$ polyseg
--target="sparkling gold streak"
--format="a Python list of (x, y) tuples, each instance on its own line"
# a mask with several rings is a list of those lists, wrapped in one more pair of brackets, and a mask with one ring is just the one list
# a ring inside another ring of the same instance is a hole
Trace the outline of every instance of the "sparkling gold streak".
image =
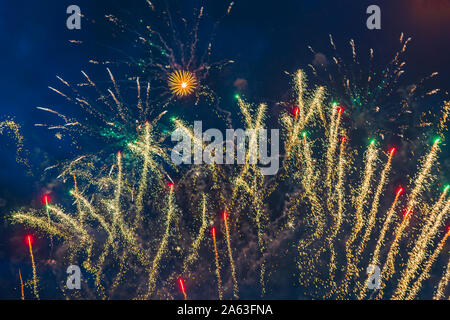
[(450, 259), (447, 264), (446, 272), (439, 282), (437, 290), (433, 298), (433, 300), (437, 300), (441, 299), (444, 295), (444, 291), (449, 282), (450, 278)]
[(418, 203), (418, 198), (425, 187), (425, 182), (429, 179), (431, 169), (436, 160), (438, 148), (439, 139), (436, 139), (422, 166), (417, 178), (415, 181), (415, 185), (408, 200), (407, 209), (401, 222), (395, 231), (394, 235), (394, 239), (389, 250), (386, 261), (382, 270), (382, 276), (384, 281), (381, 282), (381, 289), (380, 289), (377, 297), (383, 297), (383, 290), (386, 285), (386, 283), (395, 272), (394, 265), (395, 259), (399, 249), (399, 243), (403, 236), (403, 232), (409, 224), (411, 218), (412, 212)]
[[(379, 236), (376, 247), (373, 254), (371, 262), (372, 265), (378, 265), (379, 263), (379, 257), (381, 248), (384, 244), (384, 239), (388, 230), (396, 209), (398, 201), (403, 189), (399, 189), (399, 190), (396, 194), (395, 198), (387, 214), (381, 230)], [(366, 282), (366, 286), (361, 290), (360, 294), (359, 299), (363, 299), (364, 298), (367, 286), (367, 280)], [(368, 277), (368, 279), (370, 275), (369, 273)]]
[(216, 230), (213, 226), (212, 232), (214, 248), (215, 255), (216, 273), (218, 285), (218, 290), (219, 300), (222, 300), (223, 298), (223, 294), (222, 283), (220, 273), (220, 268), (219, 257), (217, 248), (216, 237)]
[(230, 2), (230, 3), (227, 10), (227, 15), (229, 15), (231, 11), (234, 4), (234, 2)]
[(379, 201), (386, 183), (387, 177), (390, 171), (391, 167), (392, 158), (394, 153), (394, 148), (390, 153), (386, 164), (384, 168), (381, 173), (380, 181), (376, 190), (374, 198), (372, 204), (371, 210), (369, 214), (369, 218), (365, 232), (362, 240), (358, 250), (358, 256), (362, 253), (370, 237), (373, 228), (374, 228), (376, 220), (376, 215), (378, 211)]
[[(436, 217), (432, 215), (423, 229), (414, 247), (410, 253), (407, 265), (398, 284), (398, 286), (393, 296), (393, 299), (403, 299), (409, 287), (407, 286), (416, 273), (420, 265), (427, 257), (427, 251), (426, 250), (428, 245), (432, 240), (438, 231), (446, 214), (447, 214), (450, 208), (450, 200), (448, 200), (446, 206), (438, 213)], [(447, 189), (445, 189), (432, 211), (437, 212), (440, 208), (446, 193)], [(427, 262), (431, 262), (429, 258)]]
[(28, 236), (27, 241), (28, 239), (28, 243), (31, 260), (32, 264), (33, 276), (33, 292), (36, 298), (39, 299), (38, 286), (38, 281), (36, 267), (34, 259), (33, 250), (32, 252), (31, 236)]
[(358, 191), (358, 195), (356, 199), (356, 208), (355, 215), (356, 221), (351, 234), (346, 243), (346, 249), (347, 269), (343, 284), (343, 291), (347, 293), (348, 287), (348, 283), (357, 272), (356, 259), (355, 253), (352, 248), (352, 244), (356, 239), (363, 226), (364, 222), (362, 213), (367, 200), (367, 196), (370, 190), (372, 177), (374, 172), (374, 168), (377, 158), (377, 150), (374, 141), (372, 141), (369, 146), (365, 160), (366, 164), (364, 171), (363, 180), (361, 186)]
[[(144, 154), (143, 152), (144, 161), (142, 166), (142, 170), (141, 177), (139, 182), (138, 193), (136, 200), (137, 211), (137, 215), (139, 215), (143, 209), (143, 199), (144, 193), (147, 187), (147, 183), (148, 169), (150, 162), (151, 164), (150, 145), (151, 141), (150, 140), (150, 125), (147, 121), (145, 125), (144, 142)], [(136, 219), (139, 220), (141, 219)]]
[(167, 212), (166, 219), (166, 228), (158, 250), (153, 260), (151, 268), (149, 272), (148, 291), (146, 297), (149, 298), (155, 288), (155, 285), (157, 278), (159, 272), (160, 262), (164, 254), (166, 253), (168, 244), (173, 217), (175, 213), (174, 192), (174, 188), (172, 185), (169, 192)]
[(24, 292), (24, 288), (23, 281), (20, 268), (19, 269), (19, 274), (21, 289), (21, 299), (24, 300), (25, 300)]
[[(424, 269), (422, 273), (416, 281), (411, 287), (411, 292), (407, 295), (406, 300), (411, 300), (415, 298), (422, 285), (423, 281), (429, 278), (430, 276), (430, 271), (439, 254), (440, 254), (447, 240), (450, 235), (450, 228), (446, 233), (444, 237), (440, 242), (430, 258), (428, 259)], [(441, 281), (441, 282), (446, 278), (445, 275)], [(448, 281), (448, 274), (447, 276), (447, 283)], [(396, 296), (394, 296), (395, 300)]]
[(331, 199), (332, 181), (334, 166), (334, 157), (336, 152), (338, 141), (337, 136), (340, 123), (341, 116), (341, 112), (338, 112), (338, 108), (334, 107), (332, 111), (331, 118), (331, 122), (328, 143), (327, 154), (326, 152), (327, 166), (326, 184), (328, 187), (327, 202), (330, 212), (332, 209)]
[(334, 273), (337, 267), (336, 264), (336, 253), (333, 244), (333, 242), (338, 234), (343, 222), (343, 215), (345, 203), (344, 188), (345, 169), (347, 161), (345, 155), (345, 150), (346, 138), (342, 136), (340, 145), (339, 160), (337, 170), (338, 179), (337, 183), (335, 187), (335, 191), (337, 194), (337, 211), (336, 215), (333, 215), (334, 222), (333, 225), (333, 230), (331, 236), (329, 237), (330, 257), (330, 276), (333, 282), (334, 280)]
[(231, 269), (232, 276), (233, 280), (233, 293), (235, 298), (238, 299), (239, 297), (238, 292), (239, 294), (238, 281), (237, 283), (236, 271), (232, 253), (231, 242), (229, 229), (228, 222), (228, 213), (225, 211), (223, 214), (224, 221), (226, 233), (227, 246)]
[(202, 223), (196, 238), (192, 246), (190, 254), (189, 254), (184, 263), (183, 270), (183, 274), (186, 273), (190, 265), (192, 265), (198, 258), (198, 251), (200, 247), (200, 245), (203, 240), (206, 228), (208, 223), (207, 219), (206, 196), (203, 192), (202, 197)]

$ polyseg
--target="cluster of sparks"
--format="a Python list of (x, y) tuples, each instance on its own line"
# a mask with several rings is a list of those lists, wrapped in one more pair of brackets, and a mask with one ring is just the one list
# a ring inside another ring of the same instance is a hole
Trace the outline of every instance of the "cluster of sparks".
[[(58, 76), (58, 80), (64, 85), (64, 89), (49, 88), (64, 98), (65, 102), (78, 107), (77, 117), (68, 116), (55, 108), (43, 107), (36, 108), (57, 117), (60, 122), (46, 123), (36, 123), (35, 127), (46, 128), (59, 140), (72, 143), (78, 156), (70, 161), (49, 166), (44, 171), (58, 168), (63, 169), (59, 177), (72, 177), (77, 167), (81, 168), (79, 178), (89, 179), (89, 172), (84, 168), (88, 165), (99, 163), (103, 170), (109, 170), (110, 165), (115, 162), (113, 155), (117, 149), (127, 148), (138, 154), (146, 146), (138, 140), (142, 137), (148, 145), (154, 140), (161, 143), (168, 135), (163, 131), (159, 136), (154, 135), (155, 129), (167, 111), (163, 111), (156, 115), (150, 104), (150, 82), (143, 83), (138, 76), (135, 82), (135, 91), (136, 100), (132, 102), (125, 102), (121, 95), (129, 93), (122, 91), (120, 85), (109, 68), (106, 69), (110, 82), (110, 86), (100, 87), (85, 71), (81, 72), (85, 81), (80, 83), (72, 84)], [(149, 156), (143, 158), (146, 163), (144, 167), (150, 166), (155, 167), (158, 161), (153, 157), (165, 157), (164, 149), (156, 149), (149, 146), (148, 152), (154, 153), (151, 160)], [(80, 143), (96, 144), (94, 143), (103, 143), (106, 147), (99, 150), (94, 149), (79, 156)], [(103, 162), (97, 161), (98, 157), (102, 158)], [(142, 196), (142, 189), (137, 196)]]
[[(151, 83), (157, 95), (159, 102), (166, 106), (178, 98), (195, 95), (196, 105), (202, 95), (212, 100), (215, 98), (213, 93), (204, 82), (212, 69), (220, 69), (235, 61), (229, 60), (210, 62), (215, 32), (221, 20), (217, 21), (212, 25), (203, 27), (211, 30), (209, 40), (205, 42), (199, 36), (206, 11), (203, 6), (195, 9), (193, 19), (173, 17), (167, 4), (155, 3), (147, 0), (143, 9), (147, 19), (138, 19), (139, 24), (134, 26), (122, 22), (120, 18), (112, 14), (106, 15), (106, 19), (120, 30), (119, 34), (128, 40), (133, 39), (132, 47), (137, 47), (142, 53), (129, 55), (120, 50), (125, 55), (125, 64), (136, 72), (140, 77), (145, 79)], [(152, 21), (154, 20), (163, 21), (164, 28), (156, 28), (150, 25), (146, 25), (143, 21)], [(226, 8), (224, 16), (229, 16), (235, 3), (230, 2)], [(95, 64), (110, 64), (112, 61), (99, 61), (93, 58), (91, 62)], [(135, 21), (137, 17), (133, 17), (130, 21)]]
[[(265, 296), (270, 285), (274, 257), (279, 237), (288, 237), (297, 248), (296, 260), (298, 267), (298, 286), (310, 297), (333, 298), (372, 298), (415, 299), (420, 292), (438, 258), (445, 254), (445, 246), (450, 230), (445, 224), (450, 209), (449, 186), (445, 187), (436, 201), (424, 196), (433, 189), (436, 178), (432, 170), (438, 165), (441, 137), (436, 138), (420, 162), (408, 186), (399, 187), (392, 196), (387, 190), (397, 149), (391, 146), (386, 153), (374, 138), (369, 141), (362, 157), (351, 146), (341, 119), (346, 116), (345, 107), (325, 103), (325, 88), (320, 87), (313, 91), (307, 89), (304, 72), (298, 71), (294, 78), (296, 97), (293, 108), (280, 116), (283, 132), (284, 154), (278, 175), (265, 177), (258, 166), (250, 161), (251, 149), (245, 155), (245, 163), (232, 169), (215, 164), (194, 165), (185, 170), (176, 185), (155, 157), (160, 157), (170, 162), (160, 141), (153, 138), (154, 130), (150, 122), (146, 122), (136, 139), (122, 152), (116, 154), (114, 163), (108, 173), (97, 177), (81, 190), (77, 181), (80, 170), (69, 171), (73, 178), (73, 189), (69, 192), (74, 201), (75, 212), (70, 212), (45, 198), (45, 211), (36, 210), (18, 211), (12, 214), (12, 220), (46, 233), (58, 243), (65, 243), (69, 249), (68, 259), (83, 266), (85, 271), (94, 275), (96, 292), (102, 298), (121, 296), (119, 288), (133, 286), (139, 299), (177, 297), (176, 286), (185, 300), (196, 286), (204, 286), (208, 276), (195, 270), (205, 263), (210, 265), (203, 270), (216, 278), (217, 298), (241, 297), (240, 289), (244, 265), (243, 242), (255, 240), (258, 249), (249, 264), (258, 270), (261, 296)], [(238, 103), (246, 129), (263, 129), (268, 107), (265, 103), (254, 107), (237, 96)], [(271, 211), (268, 198), (279, 189), (286, 189), (287, 201), (283, 206), (281, 214)], [(381, 288), (374, 291), (366, 288), (371, 273), (365, 273), (370, 264), (381, 268)], [(205, 142), (196, 140), (192, 128), (180, 119), (173, 119), (174, 127), (191, 135), (195, 148), (206, 149)], [(439, 280), (433, 298), (445, 298), (449, 277), (448, 266)], [(33, 293), (38, 298), (38, 281), (30, 241), (28, 241), (33, 265)], [(130, 275), (144, 280), (135, 284), (129, 283)], [(137, 164), (131, 168), (123, 165), (124, 158)], [(219, 226), (224, 237), (218, 238)], [(211, 239), (206, 239), (209, 226)], [(384, 204), (390, 202), (387, 211)]]
[(10, 119), (0, 122), (0, 135), (7, 133), (15, 140), (16, 146), (15, 144), (16, 150), (16, 161), (25, 165), (28, 166), (28, 161), (25, 156), (24, 139), (21, 133), (21, 128), (19, 124), (11, 119)]
[[(435, 131), (439, 134), (419, 162), (407, 186), (394, 186), (392, 181), (397, 147), (383, 145), (372, 137), (365, 146), (351, 144), (351, 121), (345, 118), (360, 118), (355, 113), (382, 112), (382, 98), (390, 99), (404, 70), (401, 58), (410, 39), (400, 38), (401, 49), (382, 73), (348, 72), (340, 56), (332, 58), (340, 76), (328, 75), (329, 87), (320, 86), (314, 90), (307, 89), (305, 72), (299, 70), (294, 76), (295, 101), (279, 103), (287, 107), (279, 116), (282, 133), (281, 167), (275, 176), (265, 176), (253, 160), (255, 150), (246, 151), (244, 163), (232, 167), (218, 164), (198, 164), (177, 168), (171, 162), (167, 141), (168, 133), (159, 126), (167, 111), (157, 110), (151, 92), (167, 106), (173, 99), (200, 95), (207, 91), (203, 82), (212, 68), (221, 68), (232, 60), (209, 63), (212, 47), (212, 38), (201, 51), (198, 33), (204, 13), (203, 6), (197, 11), (188, 39), (180, 39), (177, 25), (167, 8), (160, 11), (151, 1), (146, 0), (147, 7), (155, 14), (161, 14), (168, 28), (166, 34), (146, 25), (142, 31), (128, 27), (112, 15), (106, 15), (107, 20), (138, 37), (137, 43), (145, 46), (145, 56), (127, 61), (128, 66), (137, 67), (139, 73), (126, 78), (134, 83), (125, 89), (108, 66), (108, 87), (101, 86), (82, 70), (83, 82), (74, 85), (59, 77), (64, 89), (49, 87), (70, 103), (79, 106), (81, 115), (74, 118), (48, 107), (37, 108), (61, 119), (57, 124), (35, 124), (53, 131), (60, 141), (69, 135), (77, 139), (76, 149), (81, 149), (80, 137), (101, 141), (104, 146), (99, 152), (82, 154), (62, 166), (60, 177), (70, 188), (71, 208), (51, 203), (49, 195), (43, 197), (44, 209), (18, 210), (11, 215), (12, 222), (23, 224), (47, 236), (51, 245), (65, 247), (64, 262), (81, 266), (91, 290), (84, 291), (87, 297), (102, 298), (168, 299), (204, 297), (221, 299), (245, 297), (244, 287), (258, 288), (262, 297), (267, 297), (275, 277), (279, 277), (277, 254), (283, 254), (294, 248), (294, 254), (286, 255), (296, 267), (297, 287), (305, 297), (331, 299), (414, 299), (420, 295), (424, 286), (434, 285), (433, 299), (448, 298), (450, 263), (446, 246), (450, 228), (445, 226), (450, 207), (449, 186), (438, 192), (436, 186), (439, 149), (449, 120), (449, 102), (445, 103)], [(262, 103), (255, 106), (236, 96), (242, 122), (246, 131), (255, 132), (266, 127), (269, 105)], [(191, 125), (173, 116), (171, 126), (192, 138), (194, 150), (207, 151), (208, 145), (197, 139)], [(26, 237), (33, 271), (31, 285), (34, 298), (39, 299), (39, 279), (32, 246), (33, 236)], [(446, 267), (436, 284), (428, 279), (439, 258), (447, 259)], [(368, 266), (379, 266), (381, 273), (381, 289), (369, 290), (368, 285), (375, 269)], [(400, 102), (403, 111), (408, 110), (418, 86), (414, 84)], [(0, 133), (5, 129), (11, 130), (22, 144), (17, 125), (13, 121), (0, 122)], [(131, 87), (137, 100), (128, 104), (124, 98)], [(353, 63), (359, 65), (355, 42), (351, 41)], [(326, 102), (329, 94), (339, 97), (342, 104)], [(273, 198), (282, 196), (285, 200), (275, 210)], [(20, 269), (21, 298), (25, 299), (24, 283)], [(314, 75), (320, 76), (319, 66), (311, 65)], [(253, 135), (244, 143), (250, 146), (258, 136)], [(231, 1), (224, 15), (229, 15), (233, 5)], [(180, 21), (188, 30), (186, 18)], [(94, 64), (111, 64), (92, 60)], [(423, 95), (436, 94), (436, 89)]]
[(355, 42), (352, 38), (349, 42), (351, 53), (351, 60), (342, 57), (331, 34), (330, 43), (332, 51), (329, 58), (322, 53), (308, 47), (315, 56), (314, 63), (309, 65), (316, 80), (326, 86), (328, 91), (334, 96), (340, 97), (341, 103), (345, 104), (347, 108), (351, 110), (353, 119), (356, 119), (355, 125), (375, 131), (381, 136), (392, 134), (407, 139), (405, 133), (409, 128), (408, 120), (412, 117), (419, 117), (424, 118), (416, 125), (426, 128), (437, 119), (429, 120), (426, 110), (416, 110), (413, 106), (428, 97), (438, 94), (441, 90), (437, 88), (425, 88), (430, 79), (438, 77), (438, 72), (434, 72), (415, 83), (405, 83), (401, 81), (406, 71), (405, 53), (412, 38), (406, 36), (402, 33), (399, 39), (400, 48), (394, 55), (387, 65), (381, 69), (376, 67), (375, 51), (371, 47), (369, 51), (367, 65), (361, 59)]
[[(63, 112), (64, 104), (53, 107), (37, 107), (42, 111), (47, 112), (59, 120), (48, 123), (36, 123), (35, 126), (45, 128), (51, 131), (57, 139), (66, 142), (69, 138), (77, 153), (83, 144), (93, 144), (99, 142), (109, 147), (86, 153), (68, 162), (63, 162), (47, 167), (45, 171), (61, 167), (69, 168), (58, 177), (64, 177), (77, 166), (81, 167), (97, 162), (99, 156), (103, 159), (109, 156), (108, 166), (103, 166), (104, 171), (113, 161), (112, 154), (117, 150), (123, 149), (136, 142), (145, 129), (145, 123), (151, 119), (151, 131), (167, 111), (162, 110), (177, 98), (195, 97), (195, 105), (199, 102), (200, 96), (206, 96), (211, 102), (215, 100), (214, 94), (204, 82), (211, 69), (220, 69), (233, 60), (211, 62), (210, 59), (215, 31), (220, 21), (215, 22), (209, 40), (206, 44), (199, 37), (202, 20), (205, 14), (205, 9), (201, 7), (194, 10), (194, 18), (191, 25), (187, 18), (174, 19), (168, 7), (148, 1), (143, 1), (149, 14), (154, 15), (164, 22), (160, 29), (147, 25), (143, 26), (144, 20), (140, 19), (139, 26), (132, 26), (122, 22), (119, 18), (111, 14), (105, 16), (106, 20), (114, 24), (121, 35), (135, 42), (133, 46), (145, 49), (141, 58), (126, 55), (127, 77), (118, 79), (113, 75), (120, 69), (121, 65), (110, 60), (91, 59), (89, 63), (106, 66), (108, 81), (97, 81), (86, 71), (81, 71), (82, 81), (74, 83), (57, 76), (62, 88), (49, 85), (49, 89), (61, 96), (69, 104), (78, 108), (74, 116)], [(130, 102), (127, 98), (132, 90), (136, 93), (136, 101)], [(234, 2), (229, 2), (224, 17), (231, 13)], [(164, 132), (156, 138), (160, 143), (166, 136)], [(81, 173), (86, 180), (90, 178), (86, 171)], [(0, 132), (9, 122), (0, 124)], [(157, 153), (162, 157), (166, 154), (160, 149)], [(179, 21), (184, 27), (179, 31)], [(77, 45), (84, 42), (72, 40)], [(159, 115), (155, 116), (154, 111), (158, 111)], [(132, 69), (133, 74), (127, 74)]]
[[(285, 120), (292, 132), (301, 132), (308, 124), (308, 119), (314, 119), (314, 113), (323, 123), (326, 138), (324, 148), (325, 159), (311, 159), (312, 149), (307, 140), (303, 141), (303, 152), (289, 153), (291, 161), (298, 164), (299, 180), (304, 180), (303, 184), (304, 192), (310, 205), (311, 216), (316, 229), (315, 242), (323, 242), (323, 236), (329, 241), (328, 248), (313, 242), (301, 243), (299, 250), (308, 259), (299, 261), (299, 268), (317, 275), (308, 277), (300, 282), (306, 285), (315, 277), (315, 285), (322, 284), (317, 293), (327, 297), (342, 298), (364, 298), (368, 297), (365, 269), (368, 265), (381, 265), (382, 286), (376, 293), (377, 298), (384, 298), (384, 289), (388, 284), (394, 286), (392, 279), (394, 274), (400, 278), (392, 298), (403, 298), (408, 294), (409, 299), (415, 298), (424, 280), (428, 278), (431, 266), (422, 269), (427, 255), (445, 222), (444, 218), (448, 213), (449, 200), (445, 198), (449, 187), (445, 188), (437, 202), (430, 205), (421, 197), (434, 179), (432, 169), (437, 163), (437, 156), (441, 139), (436, 138), (429, 152), (423, 159), (414, 178), (410, 184), (410, 192), (401, 220), (397, 217), (399, 197), (405, 191), (401, 186), (397, 191), (394, 200), (386, 215), (380, 210), (380, 202), (391, 172), (392, 159), (396, 151), (394, 146), (388, 151), (385, 164), (378, 169), (380, 158), (376, 140), (372, 139), (369, 143), (364, 156), (364, 165), (355, 177), (360, 176), (358, 184), (354, 186), (345, 181), (352, 178), (352, 162), (351, 153), (348, 149), (345, 129), (340, 127), (342, 107), (332, 105), (330, 120), (323, 116), (322, 103), (316, 103), (316, 98), (321, 95), (322, 88), (318, 88), (306, 109), (303, 99), (299, 96), (299, 106), (296, 107), (294, 120), (286, 116)], [(416, 239), (413, 230), (407, 229), (414, 214), (421, 218), (423, 225), (422, 234)], [(401, 257), (399, 250), (401, 241), (408, 236), (409, 243), (413, 248), (406, 257)], [(302, 95), (303, 85), (303, 76), (300, 71), (297, 75), (297, 91)], [(328, 276), (316, 271), (328, 258)], [(395, 267), (400, 259), (407, 259), (407, 267), (396, 272)], [(295, 198), (293, 204), (297, 210), (304, 210), (304, 203)], [(443, 244), (438, 244), (435, 255), (429, 264), (433, 264), (443, 248)], [(391, 241), (387, 242), (386, 235), (392, 224), (395, 224)], [(301, 147), (294, 142), (287, 144), (286, 151)], [(381, 256), (380, 251), (387, 252), (384, 262)], [(376, 248), (372, 253), (368, 244)], [(345, 261), (341, 266), (337, 265), (339, 261)], [(323, 160), (323, 171), (319, 169)], [(436, 292), (436, 296), (440, 296), (443, 292)], [(415, 279), (411, 288), (408, 284)], [(343, 258), (336, 258), (342, 252)], [(444, 275), (441, 281), (448, 281)], [(447, 229), (443, 241), (447, 239)]]

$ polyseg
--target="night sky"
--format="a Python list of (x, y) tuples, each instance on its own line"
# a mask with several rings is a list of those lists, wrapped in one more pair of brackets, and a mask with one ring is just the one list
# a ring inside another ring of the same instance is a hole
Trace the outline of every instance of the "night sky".
[[(266, 1), (237, 0), (231, 15), (221, 21), (214, 43), (212, 60), (231, 59), (235, 61), (212, 86), (222, 98), (222, 109), (233, 102), (233, 96), (236, 89), (233, 84), (237, 78), (246, 79), (248, 86), (245, 93), (249, 100), (276, 102), (288, 92), (290, 81), (283, 71), (293, 72), (299, 68), (306, 68), (314, 58), (306, 46), (311, 45), (317, 52), (329, 52), (328, 34), (332, 34), (341, 52), (349, 52), (348, 40), (354, 39), (361, 56), (366, 56), (369, 48), (374, 48), (378, 64), (387, 63), (398, 48), (398, 39), (401, 32), (413, 38), (406, 55), (407, 71), (402, 81), (411, 83), (437, 70), (441, 75), (432, 83), (445, 94), (450, 84), (450, 2), (445, 0), (329, 1), (322, 0)], [(53, 139), (44, 129), (34, 127), (34, 123), (45, 122), (47, 115), (35, 107), (57, 106), (61, 99), (47, 88), (57, 83), (56, 74), (68, 80), (80, 79), (80, 70), (87, 68), (89, 58), (103, 56), (109, 52), (103, 40), (108, 30), (83, 22), (81, 30), (68, 30), (65, 25), (67, 17), (66, 8), (72, 4), (78, 5), (86, 17), (100, 21), (106, 13), (128, 11), (133, 12), (135, 0), (127, 1), (93, 0), (22, 1), (2, 0), (0, 4), (0, 59), (1, 63), (0, 90), (0, 121), (12, 116), (21, 125), (30, 164), (29, 169), (16, 162), (14, 144), (8, 136), (0, 136), (0, 260), (0, 299), (18, 299), (20, 294), (17, 270), (19, 266), (25, 275), (30, 276), (29, 256), (24, 241), (25, 231), (18, 226), (12, 227), (3, 217), (20, 206), (40, 206), (43, 190), (51, 192), (54, 181), (51, 176), (42, 174), (43, 168), (56, 161), (65, 159), (71, 148)], [(367, 30), (366, 25), (366, 9), (371, 3), (381, 6), (382, 20), (381, 30)], [(217, 20), (222, 16), (229, 1), (205, 0), (208, 19)], [(179, 1), (173, 2), (183, 15), (190, 16), (191, 8), (197, 6), (198, 1), (190, 0), (180, 6)], [(36, 255), (47, 250), (38, 238), (35, 245)], [(42, 296), (51, 298), (55, 289), (44, 285), (42, 291), (47, 290)], [(82, 40), (87, 45), (75, 46), (68, 42), (73, 39)]]

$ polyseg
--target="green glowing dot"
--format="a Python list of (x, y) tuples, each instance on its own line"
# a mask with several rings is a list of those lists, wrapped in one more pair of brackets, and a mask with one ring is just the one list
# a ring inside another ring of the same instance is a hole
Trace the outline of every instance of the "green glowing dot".
[(448, 191), (448, 190), (450, 187), (450, 185), (446, 185), (444, 189), (444, 192)]
[(440, 143), (441, 141), (441, 139), (440, 138), (436, 138), (434, 142), (434, 144)]
[(72, 195), (73, 193), (73, 191), (71, 190), (69, 190), (69, 194)]
[(302, 137), (305, 138), (306, 138), (307, 134), (307, 132), (305, 131), (302, 132)]
[(333, 101), (332, 104), (333, 107), (336, 107), (338, 103), (335, 101)]
[(371, 145), (375, 144), (376, 142), (375, 138), (374, 140), (373, 138), (370, 142)]
[(236, 94), (235, 97), (235, 99), (239, 99), (240, 98), (239, 94)]

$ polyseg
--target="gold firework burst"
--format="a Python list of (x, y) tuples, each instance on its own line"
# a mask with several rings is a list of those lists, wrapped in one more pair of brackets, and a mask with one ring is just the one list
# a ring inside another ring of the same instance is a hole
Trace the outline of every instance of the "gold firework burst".
[(197, 80), (195, 76), (192, 72), (186, 71), (182, 71), (178, 70), (171, 73), (168, 79), (168, 84), (170, 89), (175, 95), (180, 96), (185, 96), (190, 95), (194, 91), (198, 84)]

